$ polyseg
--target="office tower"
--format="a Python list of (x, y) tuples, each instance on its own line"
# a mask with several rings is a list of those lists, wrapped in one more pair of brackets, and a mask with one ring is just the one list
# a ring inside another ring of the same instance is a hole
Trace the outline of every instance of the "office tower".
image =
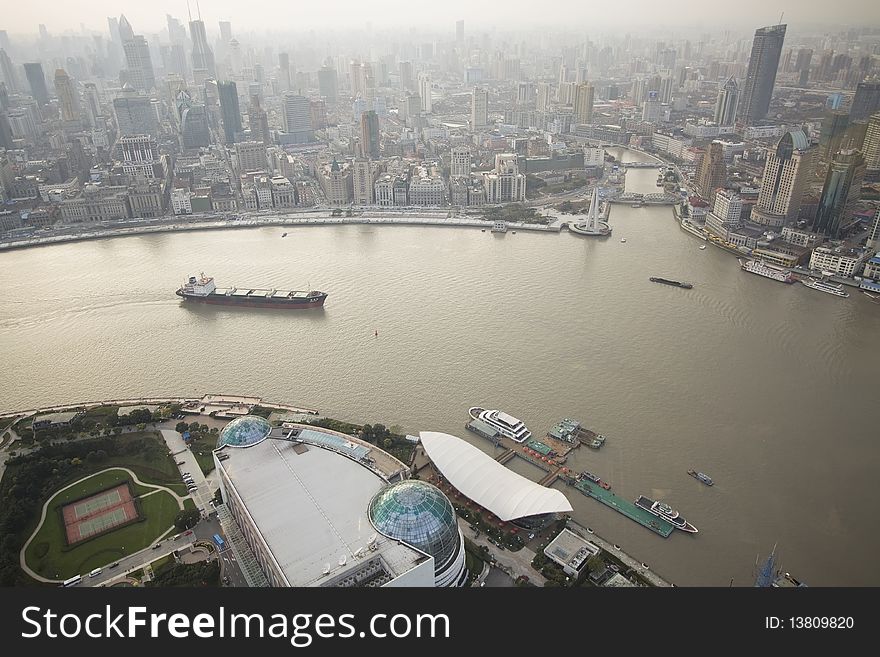
[[(8, 150), (14, 149), (14, 137), (9, 119), (5, 112), (0, 112), (0, 148)], [(2, 192), (2, 185), (0, 185), (0, 192)]]
[(642, 120), (649, 123), (657, 123), (660, 119), (660, 104), (658, 91), (653, 91), (648, 91), (647, 97), (643, 103)]
[(251, 140), (260, 142), (267, 146), (272, 143), (272, 139), (271, 132), (269, 128), (267, 112), (261, 108), (260, 100), (258, 95), (251, 95), (250, 104), (248, 110), (248, 118)]
[(407, 94), (404, 100), (403, 105), (406, 122), (407, 127), (414, 127), (421, 116), (421, 108), (422, 106), (420, 97), (416, 94)]
[(823, 119), (820, 134), (819, 150), (820, 156), (823, 161), (830, 161), (841, 147), (849, 122), (850, 117), (846, 111), (835, 111), (827, 112)]
[(714, 215), (718, 223), (727, 228), (737, 228), (741, 226), (742, 200), (740, 196), (731, 190), (719, 190), (713, 199), (711, 215)]
[(863, 153), (867, 170), (871, 171), (874, 177), (880, 172), (880, 111), (871, 116), (869, 120), (863, 147)]
[(399, 64), (399, 80), (400, 88), (405, 91), (412, 91), (415, 89), (413, 77), (413, 71), (412, 62), (408, 61), (401, 61)]
[(712, 203), (719, 188), (725, 187), (726, 183), (727, 171), (723, 156), (723, 145), (719, 142), (712, 142), (702, 160), (698, 182), (702, 196), (708, 199)]
[(155, 88), (155, 77), (148, 43), (142, 35), (135, 35), (131, 25), (123, 14), (119, 21), (119, 30), (122, 41), (122, 46), (125, 57), (128, 74), (128, 80), (135, 89), (148, 93)]
[(172, 43), (183, 44), (186, 40), (186, 31), (181, 22), (170, 15), (166, 14), (167, 27), (170, 41)]
[(464, 20), (460, 20), (456, 22), (456, 41), (461, 44), (464, 40)]
[(236, 134), (242, 132), (241, 115), (237, 90), (236, 83), (232, 81), (218, 83), (218, 89), (225, 140), (227, 144), (235, 143), (236, 139)]
[(379, 155), (380, 139), (379, 120), (375, 111), (370, 110), (362, 113), (360, 121), (360, 146), (363, 157), (377, 159)]
[(286, 93), (283, 98), (282, 113), (284, 131), (293, 143), (308, 143), (314, 140), (311, 116), (311, 106), (308, 98), (294, 93)]
[(746, 125), (750, 125), (765, 118), (768, 113), (786, 30), (786, 24), (760, 28), (756, 31), (751, 52), (743, 94), (738, 113), (739, 120)]
[(864, 159), (860, 151), (852, 149), (843, 149), (836, 153), (828, 169), (813, 226), (813, 231), (824, 234), (833, 239), (839, 238), (841, 229), (849, 218), (860, 195), (865, 169)]
[(193, 74), (196, 79), (216, 76), (214, 57), (213, 51), (208, 44), (204, 22), (200, 20), (189, 21), (190, 34), (193, 45), (192, 54), (192, 62)]
[(7, 88), (10, 93), (17, 93), (19, 89), (19, 84), (14, 65), (13, 64), (5, 49), (0, 48), (0, 76), (5, 82)]
[(858, 84), (849, 115), (851, 121), (862, 120), (866, 119), (879, 110), (880, 110), (880, 82), (876, 77), (870, 80), (866, 80)]
[(221, 42), (226, 44), (233, 39), (231, 27), (231, 22), (227, 21), (219, 21), (220, 36)]
[(472, 93), (471, 112), (471, 129), (475, 131), (485, 128), (488, 124), (488, 90), (484, 88), (475, 88)]
[(720, 89), (715, 108), (714, 122), (720, 126), (731, 126), (735, 123), (739, 94), (738, 87), (734, 78), (730, 77), (726, 83)]
[(875, 252), (880, 250), (880, 209), (878, 209), (873, 220), (866, 243), (866, 248)]
[(337, 103), (338, 93), (337, 71), (332, 66), (323, 66), (318, 72), (319, 93), (325, 99), (327, 103)]
[(9, 109), (10, 105), (9, 100), (9, 93), (7, 88), (5, 82), (0, 81), (0, 111), (4, 111)]
[(285, 52), (278, 53), (279, 79), (282, 90), (290, 90), (294, 87), (292, 85), (290, 59), (289, 53)]
[(86, 117), (90, 126), (94, 128), (99, 126), (99, 122), (98, 117), (103, 116), (100, 99), (96, 84), (90, 82), (84, 84), (84, 91), (83, 95)]
[(471, 172), (471, 151), (469, 147), (465, 146), (452, 147), (451, 153), (450, 172), (450, 178), (456, 178), (469, 177)]
[(40, 106), (47, 104), (49, 100), (49, 96), (44, 74), (42, 64), (37, 62), (23, 64), (26, 77), (31, 90), (32, 95)]
[(851, 121), (847, 127), (841, 144), (847, 148), (861, 151), (864, 156), (864, 144), (867, 134), (868, 120), (862, 120), (860, 121)]
[(497, 154), (495, 158), (495, 167), (493, 171), (482, 173), (486, 202), (490, 204), (509, 202), (521, 202), (525, 200), (526, 176), (519, 172), (517, 156), (511, 152), (506, 154)]
[(419, 84), (419, 96), (421, 100), (421, 110), (429, 114), (432, 112), (432, 82), (429, 73), (420, 73), (418, 78)]
[(802, 129), (788, 131), (778, 142), (775, 149), (768, 151), (758, 198), (751, 214), (751, 220), (755, 223), (772, 227), (780, 227), (797, 220), (809, 178), (814, 169), (815, 149), (811, 148), (809, 139)]
[(551, 102), (552, 88), (550, 84), (545, 82), (537, 83), (536, 111), (545, 112), (550, 110)]
[(259, 141), (236, 142), (235, 149), (239, 171), (242, 173), (264, 171), (267, 167), (267, 154), (265, 145)]
[(142, 134), (156, 136), (158, 132), (158, 125), (155, 114), (151, 106), (149, 97), (139, 93), (129, 84), (123, 86), (122, 93), (112, 102), (116, 116), (118, 131), (120, 136), (132, 134)]
[(64, 69), (57, 69), (55, 74), (54, 83), (56, 93), (59, 99), (61, 118), (64, 121), (75, 121), (81, 118), (81, 107), (78, 94), (73, 81), (68, 75)]
[(592, 124), (593, 120), (594, 87), (588, 83), (582, 83), (575, 86), (574, 111), (575, 115), (574, 120), (576, 124)]
[(182, 109), (180, 116), (180, 132), (183, 149), (194, 149), (202, 147), (208, 147), (211, 143), (208, 114), (205, 105), (189, 102)]
[(352, 165), (353, 203), (359, 205), (371, 205), (375, 202), (374, 167), (372, 160), (362, 158), (358, 158), (353, 161)]

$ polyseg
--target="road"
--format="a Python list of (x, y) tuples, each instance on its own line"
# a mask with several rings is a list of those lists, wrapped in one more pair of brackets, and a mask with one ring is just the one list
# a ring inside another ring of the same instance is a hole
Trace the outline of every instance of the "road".
[(531, 582), (538, 586), (543, 586), (546, 580), (543, 575), (532, 567), (531, 563), (535, 556), (535, 552), (525, 547), (515, 552), (500, 549), (487, 541), (485, 534), (477, 536), (477, 532), (471, 529), (469, 523), (458, 517), (459, 526), (464, 536), (476, 544), (487, 547), (498, 566), (514, 579), (522, 575), (527, 576)]

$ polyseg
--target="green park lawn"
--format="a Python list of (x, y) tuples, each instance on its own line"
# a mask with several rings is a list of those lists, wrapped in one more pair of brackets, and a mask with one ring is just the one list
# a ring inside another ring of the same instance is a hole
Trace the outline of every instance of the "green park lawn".
[[(129, 474), (117, 470), (93, 476), (53, 498), (47, 510), (46, 519), (26, 551), (26, 562), (35, 571), (45, 577), (56, 579), (66, 579), (77, 574), (83, 574), (147, 547), (172, 526), (179, 509), (176, 499), (163, 490), (147, 496), (139, 501), (142, 517), (139, 521), (71, 547), (66, 546), (64, 526), (60, 510), (63, 505), (116, 484), (129, 480)], [(152, 490), (132, 483), (132, 490), (138, 496)]]

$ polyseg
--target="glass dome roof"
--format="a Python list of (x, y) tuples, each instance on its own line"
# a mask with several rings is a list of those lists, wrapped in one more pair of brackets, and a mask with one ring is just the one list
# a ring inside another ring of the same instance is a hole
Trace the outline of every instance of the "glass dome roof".
[(376, 529), (387, 536), (401, 540), (433, 556), (438, 572), (456, 553), (460, 540), (455, 511), (444, 493), (431, 484), (418, 480), (405, 480), (385, 488), (372, 498), (369, 507), (369, 516)]
[(250, 415), (237, 418), (228, 423), (221, 432), (217, 445), (218, 448), (227, 445), (231, 447), (249, 447), (262, 441), (268, 436), (272, 428), (268, 421), (259, 416)]

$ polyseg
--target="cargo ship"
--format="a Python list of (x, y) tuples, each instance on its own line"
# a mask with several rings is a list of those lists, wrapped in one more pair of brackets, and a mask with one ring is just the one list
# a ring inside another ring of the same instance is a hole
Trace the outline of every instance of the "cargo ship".
[(784, 283), (791, 284), (795, 282), (793, 275), (789, 272), (757, 260), (745, 260), (737, 258), (742, 270), (764, 277)]
[(650, 281), (678, 287), (685, 289), (690, 289), (694, 286), (692, 284), (671, 280), (666, 279), (658, 277), (650, 277)]
[(199, 277), (191, 276), (176, 292), (177, 296), (189, 301), (213, 304), (275, 309), (301, 309), (322, 307), (328, 294), (324, 292), (311, 290), (307, 291), (285, 290), (262, 288), (217, 288), (213, 277), (209, 277), (202, 273)]
[(698, 533), (697, 528), (687, 521), (676, 511), (667, 504), (659, 501), (652, 500), (644, 496), (640, 496), (635, 502), (635, 505), (668, 522), (676, 528), (689, 533)]

